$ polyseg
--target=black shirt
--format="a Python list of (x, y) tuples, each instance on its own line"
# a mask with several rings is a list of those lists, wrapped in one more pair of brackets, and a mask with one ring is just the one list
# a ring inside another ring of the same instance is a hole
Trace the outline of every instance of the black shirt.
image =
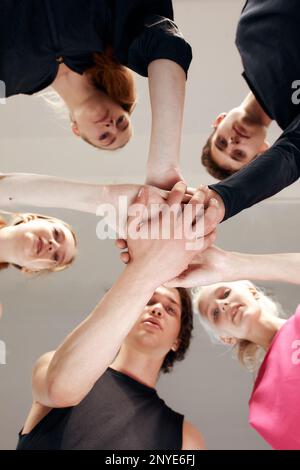
[(107, 46), (112, 46), (117, 61), (146, 77), (149, 63), (157, 59), (165, 58), (177, 62), (187, 73), (192, 57), (191, 49), (173, 21), (172, 0), (16, 0), (0, 0), (0, 79), (6, 84), (6, 97), (21, 93), (32, 94), (45, 88), (53, 82), (57, 73), (59, 63), (63, 60), (67, 66), (74, 71), (82, 74), (85, 70), (93, 65), (92, 54), (96, 52), (103, 52)]
[(266, 152), (237, 173), (224, 181), (209, 186), (222, 197), (225, 205), (225, 219), (231, 217), (244, 209), (272, 196), (297, 180), (300, 176), (300, 104), (293, 103), (292, 96), (295, 91), (292, 87), (295, 80), (300, 80), (300, 0), (248, 0), (244, 8), (238, 25), (236, 41), (242, 60), (244, 68), (244, 76), (255, 96), (267, 114), (281, 126), (285, 131), (273, 146)]
[(122, 373), (109, 368), (96, 383), (91, 391), (79, 405), (70, 408), (52, 409), (35, 427), (30, 433), (19, 437), (18, 450), (182, 450), (182, 431), (184, 417), (170, 409), (158, 395), (155, 389), (146, 386)]

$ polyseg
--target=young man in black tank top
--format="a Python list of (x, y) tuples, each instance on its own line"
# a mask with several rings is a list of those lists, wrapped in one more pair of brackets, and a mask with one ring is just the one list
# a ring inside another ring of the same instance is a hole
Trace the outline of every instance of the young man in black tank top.
[[(90, 315), (71, 333), (57, 350), (41, 357), (34, 368), (33, 377), (33, 405), (20, 436), (19, 449), (111, 449), (120, 450), (135, 449), (158, 450), (162, 449), (187, 450), (196, 450), (205, 448), (200, 433), (179, 414), (171, 410), (158, 396), (155, 389), (160, 371), (168, 371), (176, 360), (182, 360), (190, 342), (192, 326), (192, 313), (190, 301), (185, 290), (170, 289), (160, 286), (183, 271), (196, 253), (186, 249), (186, 239), (153, 240), (149, 239), (127, 239), (132, 259), (114, 285)], [(182, 183), (177, 183), (168, 197), (169, 204), (181, 204), (187, 187)], [(201, 196), (198, 191), (189, 204), (201, 203)], [(138, 198), (139, 204), (146, 204), (145, 190)], [(204, 240), (203, 251), (213, 239)]]

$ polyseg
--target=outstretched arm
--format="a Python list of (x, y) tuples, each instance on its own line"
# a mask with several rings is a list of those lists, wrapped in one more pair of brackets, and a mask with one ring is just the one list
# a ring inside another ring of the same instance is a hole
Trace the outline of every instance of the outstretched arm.
[[(70, 209), (95, 214), (100, 206), (111, 205), (115, 209), (116, 219), (122, 226), (127, 218), (127, 209), (133, 201), (142, 185), (133, 184), (113, 185), (102, 185), (60, 178), (53, 176), (20, 173), (0, 174), (0, 207), (5, 208), (12, 211), (21, 209), (19, 207), (61, 208)], [(166, 192), (157, 188), (149, 188), (149, 198), (152, 203), (162, 203), (167, 196)], [(119, 204), (120, 198), (125, 196), (127, 204)]]
[(166, 285), (172, 287), (193, 287), (213, 284), (220, 282), (228, 282), (246, 279), (257, 281), (271, 281), (284, 282), (294, 284), (300, 284), (300, 253), (269, 254), (261, 255), (232, 252), (228, 252), (215, 247), (210, 247), (204, 252), (196, 256), (186, 271)]
[[(149, 223), (143, 220), (144, 209), (138, 218), (132, 215), (129, 220), (134, 224), (128, 226), (128, 242), (132, 255), (132, 260), (125, 269), (118, 280), (93, 311), (66, 339), (54, 354), (50, 354), (41, 358), (34, 370), (33, 381), (33, 393), (35, 401), (48, 407), (64, 407), (76, 405), (87, 395), (95, 383), (113, 361), (123, 341), (143, 311), (145, 306), (156, 288), (179, 273), (188, 266), (196, 251), (186, 250), (186, 244), (191, 241), (190, 236), (193, 232), (193, 225), (194, 219), (190, 220), (185, 232), (181, 238), (177, 238), (178, 228), (182, 227), (184, 213), (189, 210), (185, 208), (177, 214), (174, 230), (169, 239), (161, 239), (144, 237), (145, 233), (149, 233), (148, 227)], [(180, 207), (185, 194), (185, 184), (177, 184), (169, 194), (167, 204), (176, 204)], [(140, 205), (135, 209), (146, 208), (148, 201), (147, 189), (135, 201)], [(161, 217), (158, 213), (151, 222), (156, 234), (161, 222)], [(189, 204), (196, 208), (199, 203), (199, 195), (195, 194)], [(168, 220), (168, 211), (162, 216), (162, 224)], [(210, 240), (204, 240), (203, 249), (208, 246)], [(141, 232), (141, 238), (136, 237), (137, 232)], [(136, 227), (143, 222), (139, 231)]]

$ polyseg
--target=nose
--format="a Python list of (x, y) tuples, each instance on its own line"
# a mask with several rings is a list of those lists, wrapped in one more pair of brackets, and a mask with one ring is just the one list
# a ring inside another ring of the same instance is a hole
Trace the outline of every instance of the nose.
[(156, 306), (152, 306), (151, 310), (151, 314), (154, 316), (156, 316), (161, 317), (162, 315), (163, 310), (161, 305), (154, 305)]
[(231, 143), (235, 144), (239, 144), (240, 142), (240, 137), (237, 135), (233, 135), (235, 136), (232, 136), (230, 140), (231, 142)]
[(219, 307), (223, 312), (227, 312), (228, 306), (229, 306), (229, 302), (225, 299), (218, 299), (217, 302)]
[(116, 127), (116, 120), (111, 118), (109, 118), (105, 124), (106, 127), (108, 128), (112, 127)]
[(59, 248), (59, 244), (56, 240), (52, 239), (50, 239), (48, 243), (49, 247), (48, 245), (48, 251), (50, 252), (54, 251)]

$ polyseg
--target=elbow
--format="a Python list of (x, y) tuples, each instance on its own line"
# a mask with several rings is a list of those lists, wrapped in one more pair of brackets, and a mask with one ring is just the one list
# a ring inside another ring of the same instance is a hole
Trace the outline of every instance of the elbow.
[(65, 383), (53, 378), (49, 380), (48, 389), (47, 393), (49, 402), (53, 408), (66, 408), (73, 407), (79, 405), (86, 395), (80, 391), (76, 390), (76, 387), (72, 387), (72, 383)]

